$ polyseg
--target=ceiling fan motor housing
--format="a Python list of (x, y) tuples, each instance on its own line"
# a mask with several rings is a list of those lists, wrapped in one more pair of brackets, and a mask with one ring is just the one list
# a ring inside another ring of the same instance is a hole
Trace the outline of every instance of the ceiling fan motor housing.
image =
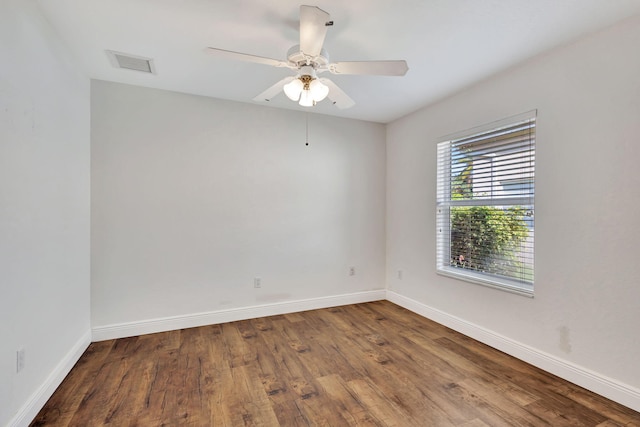
[(300, 77), (307, 77), (307, 75), (310, 79), (314, 79), (317, 78), (315, 69), (312, 66), (308, 65), (310, 66), (305, 65), (305, 66), (300, 67), (299, 72)]
[(292, 65), (300, 69), (305, 66), (310, 66), (314, 69), (320, 71), (326, 70), (329, 63), (329, 56), (326, 50), (323, 48), (317, 57), (311, 57), (302, 52), (299, 45), (295, 45), (289, 49), (287, 53), (287, 59)]

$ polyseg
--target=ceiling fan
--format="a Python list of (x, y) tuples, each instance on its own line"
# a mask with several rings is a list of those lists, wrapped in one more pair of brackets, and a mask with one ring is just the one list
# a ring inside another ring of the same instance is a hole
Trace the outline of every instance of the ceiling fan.
[(254, 102), (269, 101), (282, 91), (293, 101), (298, 101), (301, 106), (310, 107), (328, 97), (338, 108), (343, 109), (353, 106), (355, 102), (333, 82), (326, 78), (317, 78), (318, 74), (328, 71), (334, 74), (359, 75), (402, 76), (409, 70), (405, 60), (329, 62), (329, 55), (323, 47), (328, 27), (333, 25), (328, 13), (315, 6), (300, 5), (300, 43), (290, 48), (285, 61), (210, 47), (206, 51), (219, 57), (245, 61), (278, 67), (285, 67), (296, 71), (296, 75), (287, 77), (276, 83), (254, 98)]

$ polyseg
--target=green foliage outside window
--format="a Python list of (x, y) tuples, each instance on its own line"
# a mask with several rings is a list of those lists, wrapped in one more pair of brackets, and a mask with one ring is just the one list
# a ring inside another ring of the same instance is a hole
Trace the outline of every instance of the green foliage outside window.
[(525, 210), (519, 207), (512, 207), (505, 209), (489, 206), (472, 206), (468, 207), (451, 207), (451, 264), (455, 266), (493, 274), (513, 276), (515, 271), (523, 267), (516, 257), (519, 247), (528, 236), (528, 230), (524, 220)]
[[(499, 207), (489, 206), (459, 206), (450, 208), (451, 252), (451, 265), (476, 271), (516, 278), (516, 272), (524, 267), (515, 255), (519, 252), (520, 246), (528, 236), (528, 228), (524, 219), (526, 212), (525, 208), (514, 206), (504, 209)], [(470, 159), (464, 159), (459, 162), (468, 164), (454, 179), (452, 185), (452, 200), (473, 199), (473, 183), (472, 179), (473, 163)]]

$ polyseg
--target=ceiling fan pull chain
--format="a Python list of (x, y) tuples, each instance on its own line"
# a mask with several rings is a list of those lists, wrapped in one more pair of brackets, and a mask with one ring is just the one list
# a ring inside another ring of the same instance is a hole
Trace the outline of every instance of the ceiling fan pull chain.
[(305, 119), (306, 125), (306, 141), (305, 145), (308, 146), (309, 144), (309, 129), (308, 122), (309, 114), (307, 111), (306, 116), (306, 121)]

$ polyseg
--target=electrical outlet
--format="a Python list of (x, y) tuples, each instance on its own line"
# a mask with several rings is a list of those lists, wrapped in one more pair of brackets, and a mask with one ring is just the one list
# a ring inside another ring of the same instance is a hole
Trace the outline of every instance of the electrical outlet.
[(353, 267), (352, 265), (349, 269), (349, 274), (350, 276), (354, 276), (356, 274), (355, 269), (354, 265)]
[(261, 288), (261, 278), (257, 277), (255, 278), (254, 279), (254, 288)]
[(17, 350), (16, 355), (16, 372), (19, 372), (23, 370), (25, 365), (25, 352), (24, 348), (21, 348)]
[(402, 280), (403, 276), (403, 274), (402, 270), (398, 270), (397, 273), (397, 279)]

